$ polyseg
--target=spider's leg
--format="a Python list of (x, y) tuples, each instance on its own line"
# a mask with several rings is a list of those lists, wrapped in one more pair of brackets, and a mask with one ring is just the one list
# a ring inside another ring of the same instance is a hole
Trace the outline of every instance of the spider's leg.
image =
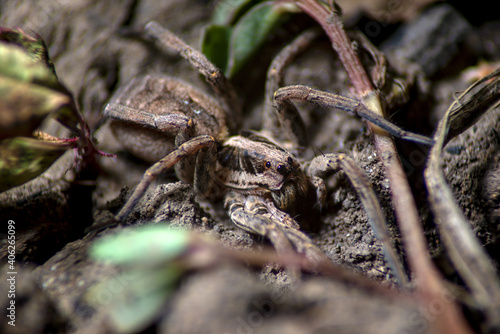
[[(284, 132), (292, 138), (287, 138), (297, 147), (308, 147), (308, 139), (305, 125), (300, 115), (295, 107), (291, 104), (283, 103), (285, 104), (275, 106), (273, 102), (273, 93), (280, 87), (283, 74), (285, 67), (289, 65), (295, 57), (307, 49), (314, 40), (320, 33), (319, 29), (313, 28), (307, 30), (302, 33), (288, 45), (278, 53), (278, 54), (273, 60), (268, 70), (265, 91), (265, 103), (262, 120), (263, 124), (262, 128), (270, 132), (273, 137), (277, 138), (281, 127), (285, 128)], [(290, 127), (294, 127), (296, 131), (288, 131)]]
[(190, 138), (192, 137), (194, 124), (192, 119), (184, 115), (178, 114), (157, 114), (146, 110), (142, 110), (128, 107), (124, 105), (115, 103), (108, 103), (104, 110), (104, 116), (113, 119), (131, 123), (137, 125), (148, 127), (154, 130), (166, 133), (178, 133), (178, 137), (175, 141), (176, 146), (179, 146)]
[[(236, 192), (231, 192), (226, 195), (225, 206), (229, 212), (230, 217), (234, 224), (242, 229), (251, 233), (260, 235), (268, 238), (274, 246), (278, 253), (289, 253), (295, 248), (298, 252), (304, 254), (311, 260), (318, 262), (327, 260), (326, 256), (314, 245), (313, 241), (296, 227), (297, 223), (294, 224), (284, 223), (279, 219), (283, 217), (277, 216), (271, 212), (267, 206), (267, 202), (261, 196), (246, 196)], [(288, 217), (291, 221), (293, 218)]]
[(323, 178), (342, 169), (356, 191), (361, 202), (367, 213), (368, 219), (376, 237), (381, 242), (387, 262), (391, 267), (394, 274), (402, 285), (408, 284), (408, 280), (403, 266), (390, 238), (385, 218), (382, 212), (378, 199), (366, 174), (356, 163), (353, 159), (344, 154), (326, 154), (313, 159), (308, 168), (308, 173), (312, 176)]
[[(142, 126), (146, 129), (151, 129), (151, 132), (159, 132), (167, 134), (175, 134), (175, 148), (179, 147), (188, 140), (194, 137), (195, 133), (195, 125), (193, 119), (185, 115), (175, 113), (169, 114), (159, 114), (151, 112), (147, 110), (142, 110), (128, 107), (124, 105), (115, 103), (108, 103), (104, 110), (104, 115), (114, 121), (126, 122), (137, 126)], [(189, 159), (182, 159), (176, 168), (177, 175), (182, 180), (189, 183), (193, 182), (193, 177), (192, 172), (195, 168)], [(148, 148), (135, 148), (146, 153)], [(151, 157), (147, 161), (156, 161), (158, 158)]]
[(416, 134), (403, 130), (383, 117), (375, 113), (358, 101), (350, 98), (335, 94), (314, 89), (306, 86), (298, 85), (293, 85), (278, 89), (274, 94), (275, 104), (280, 105), (290, 103), (290, 100), (295, 100), (311, 102), (327, 108), (333, 108), (349, 112), (363, 118), (380, 127), (396, 137), (421, 144), (430, 145), (434, 143), (433, 139), (425, 136)]
[(215, 140), (213, 137), (206, 135), (200, 135), (182, 144), (175, 150), (147, 169), (143, 177), (126, 203), (115, 217), (116, 221), (121, 222), (131, 211), (136, 205), (146, 191), (149, 185), (161, 174), (172, 168), (176, 164), (183, 159), (196, 153), (203, 148), (211, 146), (215, 146)]
[(220, 98), (227, 117), (227, 121), (231, 130), (234, 131), (239, 128), (242, 118), (242, 113), (240, 104), (237, 97), (236, 91), (229, 81), (225, 76), (222, 71), (209, 61), (207, 57), (197, 50), (188, 45), (177, 37), (171, 32), (155, 21), (152, 21), (145, 26), (145, 32), (159, 41), (164, 46), (178, 51), (182, 57), (189, 61), (194, 68), (204, 76), (206, 80), (213, 88), (216, 93)]
[(233, 223), (240, 228), (251, 233), (266, 237), (270, 240), (275, 247), (278, 253), (292, 253), (292, 248), (290, 243), (283, 232), (272, 221), (272, 220), (258, 212), (255, 212), (247, 209), (245, 203), (247, 199), (245, 195), (232, 191), (227, 194), (225, 200), (225, 206)]
[(268, 216), (283, 232), (298, 252), (306, 255), (310, 259), (316, 262), (325, 261), (330, 261), (308, 236), (299, 229), (300, 225), (287, 213), (280, 210), (275, 206), (275, 202), (270, 198), (267, 198), (263, 201), (262, 197), (256, 196), (248, 196), (245, 203), (248, 210), (261, 213)]
[[(196, 160), (194, 171), (194, 175), (193, 184), (195, 192), (197, 195), (203, 198), (208, 198), (212, 196), (217, 196), (217, 190), (215, 178), (215, 170), (217, 165), (216, 161), (217, 157), (217, 145), (211, 145), (204, 148), (199, 151)], [(177, 170), (177, 174), (181, 171)]]

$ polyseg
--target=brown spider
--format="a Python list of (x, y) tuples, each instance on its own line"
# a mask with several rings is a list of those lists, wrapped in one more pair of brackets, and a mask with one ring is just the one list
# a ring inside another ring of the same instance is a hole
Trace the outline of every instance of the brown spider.
[[(317, 157), (303, 167), (297, 158), (270, 137), (271, 129), (261, 133), (249, 132), (228, 136), (236, 131), (240, 120), (240, 111), (235, 93), (225, 76), (204, 55), (187, 45), (157, 23), (151, 22), (146, 27), (146, 32), (157, 39), (163, 45), (177, 50), (203, 75), (216, 92), (218, 101), (206, 95), (186, 83), (172, 78), (148, 75), (134, 80), (118, 92), (105, 109), (105, 114), (110, 120), (110, 125), (115, 135), (130, 153), (154, 164), (149, 168), (127, 202), (115, 218), (119, 223), (129, 214), (152, 182), (162, 173), (174, 167), (178, 178), (193, 185), (197, 195), (204, 198), (225, 198), (225, 207), (235, 225), (247, 231), (269, 238), (278, 251), (285, 252), (294, 248), (312, 258), (318, 259), (325, 256), (299, 228), (299, 224), (292, 217), (314, 207), (319, 208), (325, 202), (326, 190), (322, 177), (342, 169), (351, 180), (369, 214), (374, 219), (384, 220), (376, 197), (367, 177), (351, 158), (343, 154), (325, 154)], [(302, 119), (290, 99), (303, 100), (355, 113), (400, 137), (420, 142), (428, 143), (430, 139), (405, 132), (386, 120), (370, 111), (358, 101), (329, 93), (318, 91), (305, 86), (290, 86), (278, 89), (281, 73), (292, 57), (305, 48), (316, 35), (317, 31), (306, 31), (279, 54), (271, 65), (266, 86), (266, 124), (279, 123), (291, 140), (287, 145), (293, 150), (300, 151), (298, 147), (308, 145)], [(388, 238), (379, 234), (378, 238)]]

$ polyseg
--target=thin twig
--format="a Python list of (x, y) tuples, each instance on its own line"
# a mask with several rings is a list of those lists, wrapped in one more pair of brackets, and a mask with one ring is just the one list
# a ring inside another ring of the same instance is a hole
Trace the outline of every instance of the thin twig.
[[(451, 106), (439, 124), (434, 137), (436, 143), (432, 148), (425, 172), (425, 179), (429, 194), (429, 200), (436, 218), (444, 244), (456, 269), (469, 288), (479, 308), (484, 310), (489, 332), (495, 332), (500, 330), (500, 280), (490, 259), (471, 229), (471, 225), (455, 202), (453, 194), (450, 188), (447, 184), (441, 164), (441, 157), (442, 149), (447, 141), (453, 138), (449, 133), (449, 128), (456, 129), (452, 135), (457, 135), (467, 128), (462, 120), (467, 120), (466, 125), (473, 119), (478, 120), (476, 114), (481, 115), (497, 106), (500, 97), (499, 82), (498, 78), (483, 88), (467, 100), (470, 91), (492, 77), (500, 75), (500, 70), (497, 71), (477, 82), (459, 96)], [(454, 119), (456, 124), (452, 126)]]
[[(355, 287), (384, 297), (390, 299), (394, 299), (400, 301), (414, 301), (414, 299), (393, 289), (379, 284), (371, 280), (366, 277), (344, 267), (335, 264), (328, 260), (313, 261), (304, 255), (294, 254), (279, 254), (275, 251), (265, 249), (260, 252), (248, 252), (225, 248), (215, 244), (201, 243), (202, 240), (197, 242), (197, 245), (204, 254), (211, 253), (216, 255), (214, 262), (220, 264), (222, 259), (229, 259), (246, 263), (253, 266), (264, 266), (270, 263), (275, 263), (285, 267), (293, 265), (307, 272), (319, 274), (330, 277)], [(209, 249), (205, 249), (208, 245)]]

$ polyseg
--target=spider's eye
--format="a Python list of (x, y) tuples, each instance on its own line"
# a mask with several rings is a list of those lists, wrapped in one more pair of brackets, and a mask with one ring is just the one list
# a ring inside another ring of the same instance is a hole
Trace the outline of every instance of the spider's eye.
[(289, 165), (292, 165), (293, 161), (291, 157), (288, 157), (287, 161)]
[(271, 162), (269, 161), (268, 160), (265, 164), (266, 167), (269, 168), (271, 167)]
[(283, 165), (278, 165), (276, 169), (278, 173), (282, 175), (286, 174), (287, 170), (285, 166)]

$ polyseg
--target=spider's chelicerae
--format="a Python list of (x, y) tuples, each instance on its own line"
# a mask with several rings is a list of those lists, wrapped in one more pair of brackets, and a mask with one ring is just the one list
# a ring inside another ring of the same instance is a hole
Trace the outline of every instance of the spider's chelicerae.
[(271, 65), (266, 86), (265, 124), (270, 128), (279, 124), (289, 136), (285, 149), (269, 136), (275, 129), (265, 129), (261, 133), (249, 132), (231, 135), (237, 132), (241, 115), (236, 95), (228, 80), (204, 55), (187, 45), (170, 32), (155, 22), (146, 25), (146, 32), (165, 46), (176, 50), (194, 66), (214, 89), (217, 99), (211, 98), (188, 84), (172, 78), (150, 75), (135, 79), (117, 93), (104, 110), (114, 134), (132, 154), (147, 161), (155, 162), (147, 171), (127, 202), (115, 218), (120, 222), (127, 216), (145, 192), (150, 183), (162, 173), (175, 166), (176, 174), (180, 179), (193, 185), (197, 195), (206, 198), (223, 198), (231, 220), (242, 229), (269, 238), (277, 250), (283, 252), (294, 249), (313, 258), (323, 257), (322, 253), (304, 233), (299, 230), (299, 224), (292, 218), (306, 210), (319, 209), (326, 199), (326, 190), (322, 178), (342, 168), (358, 192), (363, 192), (362, 200), (368, 198), (376, 203), (376, 197), (364, 172), (348, 157), (342, 154), (324, 154), (305, 164), (301, 164), (294, 154), (308, 143), (302, 120), (291, 100), (302, 100), (355, 113), (400, 137), (427, 143), (427, 138), (405, 132), (369, 110), (358, 101), (303, 86), (290, 86), (278, 89), (282, 71), (286, 64), (317, 35), (317, 31), (307, 31), (301, 35), (279, 54)]

